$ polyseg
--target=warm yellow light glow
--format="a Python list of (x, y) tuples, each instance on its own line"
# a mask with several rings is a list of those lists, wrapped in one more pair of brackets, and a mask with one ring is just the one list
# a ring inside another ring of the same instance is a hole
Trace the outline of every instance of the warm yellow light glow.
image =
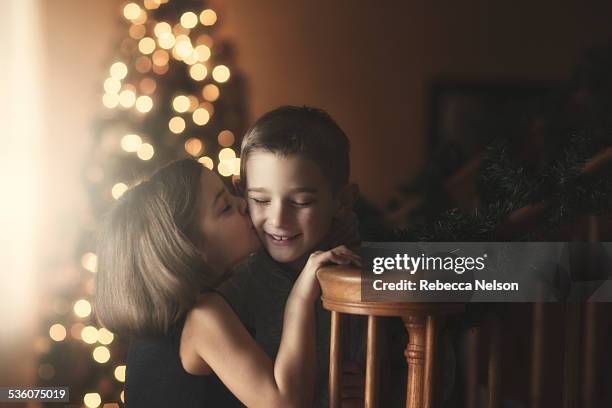
[(198, 17), (195, 13), (191, 12), (185, 12), (187, 13), (183, 13), (180, 19), (181, 25), (185, 27), (190, 29), (196, 26), (198, 22)]
[(166, 32), (161, 34), (158, 39), (159, 46), (164, 49), (171, 49), (175, 44), (176, 40), (174, 35), (170, 32)]
[(190, 29), (185, 27), (179, 23), (177, 23), (172, 27), (172, 31), (175, 36), (182, 35), (189, 35), (190, 31)]
[(197, 37), (195, 44), (200, 45), (204, 45), (208, 47), (209, 49), (213, 47), (214, 42), (212, 38), (208, 35), (206, 34), (202, 34)]
[(119, 94), (119, 101), (120, 105), (126, 108), (128, 108), (132, 107), (135, 103), (136, 99), (136, 95), (135, 94), (132, 90), (126, 89)]
[(213, 161), (210, 157), (206, 156), (204, 156), (198, 159), (199, 164), (200, 163), (205, 167), (206, 167), (211, 170), (213, 170), (214, 165)]
[(135, 134), (128, 134), (124, 136), (123, 136), (121, 140), (121, 148), (127, 152), (136, 152), (142, 143), (142, 139), (139, 135)]
[(203, 98), (208, 101), (213, 102), (217, 100), (220, 94), (219, 88), (215, 85), (213, 84), (209, 84), (203, 87), (202, 94)]
[(199, 101), (197, 97), (193, 95), (189, 95), (188, 97), (190, 105), (189, 108), (189, 112), (192, 112), (199, 107)]
[(226, 177), (230, 176), (234, 173), (233, 168), (233, 162), (231, 161), (224, 161), (219, 163), (217, 169), (220, 175)]
[(124, 7), (123, 12), (123, 14), (125, 18), (129, 20), (133, 20), (137, 19), (140, 15), (142, 11), (139, 5), (135, 3), (129, 3)]
[(83, 398), (83, 401), (86, 407), (91, 408), (96, 408), (100, 406), (101, 402), (101, 398), (99, 394), (97, 393), (86, 393)]
[(158, 0), (144, 0), (144, 5), (146, 9), (153, 10), (157, 9), (160, 5), (160, 1)]
[(95, 273), (97, 269), (97, 255), (91, 252), (88, 252), (84, 254), (83, 255), (81, 259), (81, 265), (87, 270), (93, 273)]
[(135, 67), (138, 72), (143, 73), (143, 74), (148, 72), (151, 68), (151, 61), (148, 57), (144, 56), (141, 56), (136, 59), (135, 63)]
[(146, 32), (146, 29), (144, 25), (138, 24), (136, 25), (132, 25), (129, 29), (129, 34), (132, 38), (137, 40), (141, 39), (145, 36)]
[(147, 113), (148, 112), (152, 109), (153, 105), (153, 101), (151, 97), (143, 95), (144, 96), (139, 96), (136, 100), (136, 108), (139, 112), (143, 113)]
[(235, 137), (233, 133), (229, 130), (222, 130), (218, 135), (218, 142), (221, 146), (226, 147), (232, 146), (235, 141)]
[(159, 66), (154, 65), (153, 68), (153, 72), (157, 73), (155, 74), (161, 75), (165, 74), (169, 69), (169, 65)]
[(233, 174), (238, 176), (240, 175), (241, 159), (239, 158), (234, 158), (233, 161), (234, 172)]
[(199, 108), (194, 111), (192, 116), (194, 123), (200, 126), (206, 125), (209, 121), (210, 119), (210, 115), (208, 111), (203, 108)]
[(139, 39), (138, 47), (141, 53), (145, 54), (146, 55), (151, 54), (155, 49), (155, 41), (150, 37), (145, 37), (140, 40)]
[(53, 325), (52, 325), (49, 330), (49, 334), (52, 340), (56, 341), (57, 342), (63, 341), (66, 337), (67, 332), (64, 326), (58, 323)]
[(109, 94), (117, 94), (121, 88), (121, 83), (119, 79), (112, 77), (105, 79), (103, 87), (104, 87), (105, 92)]
[(195, 50), (196, 49), (192, 49), (191, 53), (187, 57), (183, 58), (183, 60), (186, 64), (191, 65), (197, 64), (199, 60), (199, 56)]
[(162, 36), (163, 34), (170, 33), (172, 32), (170, 24), (166, 22), (160, 22), (155, 25), (154, 30), (155, 35), (158, 37)]
[(110, 352), (108, 348), (104, 346), (98, 346), (93, 350), (92, 355), (95, 361), (102, 364), (108, 362), (110, 358)]
[(88, 344), (93, 344), (97, 342), (98, 340), (98, 331), (95, 327), (91, 326), (85, 326), (81, 331), (80, 336), (83, 341)]
[(223, 83), (230, 79), (230, 71), (228, 67), (224, 65), (218, 65), (213, 69), (212, 74), (214, 80), (220, 83)]
[(201, 23), (205, 26), (210, 26), (214, 25), (217, 20), (217, 16), (215, 12), (211, 9), (207, 9), (203, 11), (202, 12), (199, 17)]
[(180, 113), (182, 113), (186, 112), (189, 108), (190, 104), (189, 99), (187, 96), (183, 95), (177, 95), (173, 100), (173, 106), (174, 110)]
[(119, 103), (119, 96), (116, 94), (104, 94), (102, 99), (103, 105), (107, 108), (111, 109), (116, 107)]
[(124, 399), (124, 391), (121, 391), (120, 396), (121, 401), (124, 402), (125, 402)]
[(153, 105), (153, 101), (151, 97), (144, 95), (140, 96), (136, 99), (136, 108), (139, 112), (143, 113), (147, 113), (148, 112), (152, 109)]
[(146, 23), (148, 16), (146, 11), (141, 9), (141, 11), (140, 15), (136, 18), (132, 20), (132, 23), (135, 24), (139, 24), (141, 25)]
[(178, 134), (184, 131), (186, 126), (185, 120), (181, 117), (176, 116), (176, 117), (171, 118), (169, 122), (169, 128), (173, 133)]
[(111, 193), (114, 199), (118, 199), (128, 188), (129, 187), (125, 184), (120, 182), (121, 183), (116, 183), (112, 188)]
[(209, 47), (203, 44), (195, 47), (195, 51), (197, 52), (198, 57), (198, 61), (203, 62), (207, 61), (210, 57), (211, 55), (211, 51)]
[(190, 40), (188, 36), (184, 35), (180, 35), (176, 37), (176, 42), (175, 46), (177, 55), (181, 58), (185, 58), (189, 56), (193, 51), (193, 47)]
[(148, 143), (143, 143), (139, 148), (137, 152), (137, 156), (142, 160), (145, 161), (150, 160), (154, 155), (154, 149), (152, 145)]
[(211, 116), (214, 114), (214, 106), (212, 103), (208, 102), (204, 101), (206, 102), (202, 102), (200, 106), (201, 107), (207, 110)]
[(115, 368), (114, 373), (115, 378), (120, 382), (125, 382), (126, 365), (120, 365)]
[(154, 93), (156, 89), (157, 85), (156, 81), (150, 78), (145, 78), (140, 81), (139, 87), (140, 86), (141, 93), (145, 94), (150, 95)]
[(98, 339), (97, 341), (104, 345), (107, 345), (111, 343), (114, 339), (114, 334), (107, 329), (103, 327), (98, 330), (98, 334), (97, 335)]
[(167, 65), (170, 57), (166, 50), (158, 50), (153, 53), (152, 58), (153, 64), (157, 65), (158, 66), (162, 66)]
[(200, 81), (206, 78), (207, 73), (207, 69), (206, 68), (203, 64), (198, 63), (192, 66), (191, 66), (189, 71), (190, 75), (194, 80), (199, 81)]
[(126, 77), (128, 70), (127, 65), (122, 62), (116, 62), (110, 66), (110, 75), (114, 78), (120, 80)]
[(85, 326), (81, 323), (77, 323), (73, 325), (70, 330), (70, 333), (73, 338), (77, 340), (82, 340), (81, 334), (84, 327)]
[(84, 318), (90, 315), (92, 310), (91, 304), (86, 300), (85, 299), (81, 299), (76, 302), (75, 303), (73, 308), (74, 312), (78, 317), (83, 318)]
[(187, 152), (188, 153), (193, 156), (197, 156), (202, 152), (203, 148), (203, 144), (202, 144), (201, 140), (200, 140), (196, 138), (189, 138), (185, 143), (184, 147)]
[(227, 161), (232, 160), (237, 157), (233, 149), (229, 148), (222, 148), (218, 156), (220, 161)]

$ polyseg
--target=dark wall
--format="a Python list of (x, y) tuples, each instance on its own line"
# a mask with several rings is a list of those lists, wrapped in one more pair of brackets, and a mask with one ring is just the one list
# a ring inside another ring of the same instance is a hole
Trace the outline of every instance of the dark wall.
[(251, 120), (280, 104), (311, 104), (329, 110), (352, 139), (352, 175), (368, 198), (380, 205), (386, 203), (400, 183), (409, 181), (423, 164), (426, 152), (428, 87), (432, 79), (509, 80), (557, 80), (566, 79), (585, 46), (608, 39), (612, 33), (612, 2), (606, 1), (411, 1), (319, 0), (297, 1), (269, 0), (264, 2), (245, 0), (216, 0), (211, 3), (219, 9), (221, 33), (235, 42), (238, 66), (249, 80)]

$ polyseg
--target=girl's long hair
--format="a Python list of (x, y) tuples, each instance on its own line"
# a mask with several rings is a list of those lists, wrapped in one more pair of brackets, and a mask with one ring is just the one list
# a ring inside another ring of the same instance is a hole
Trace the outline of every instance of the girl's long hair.
[(201, 290), (213, 285), (213, 275), (209, 274), (203, 255), (193, 243), (199, 240), (197, 228), (197, 206), (202, 166), (194, 160), (184, 159), (172, 163), (159, 170), (147, 181), (142, 182), (124, 193), (104, 220), (98, 243), (98, 269), (96, 277), (95, 309), (99, 322), (113, 332), (131, 336), (154, 336), (166, 334), (170, 326), (193, 307)]

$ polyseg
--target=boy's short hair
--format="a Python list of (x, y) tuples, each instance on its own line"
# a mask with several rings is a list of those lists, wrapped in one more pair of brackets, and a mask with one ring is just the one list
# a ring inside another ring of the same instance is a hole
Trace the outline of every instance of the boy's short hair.
[(320, 109), (306, 106), (282, 106), (262, 115), (247, 132), (243, 140), (241, 148), (241, 185), (245, 187), (246, 181), (245, 165), (250, 154), (256, 151), (262, 151), (269, 152), (283, 156), (298, 155), (311, 160), (317, 165), (325, 177), (330, 180), (332, 192), (336, 193), (348, 183), (350, 169), (349, 152), (350, 144), (347, 137), (343, 131), (328, 113)]

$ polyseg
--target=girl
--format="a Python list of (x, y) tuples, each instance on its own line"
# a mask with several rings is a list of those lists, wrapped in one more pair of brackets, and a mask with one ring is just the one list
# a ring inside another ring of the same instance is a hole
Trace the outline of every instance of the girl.
[[(315, 272), (326, 263), (361, 265), (359, 257), (343, 246), (311, 255), (286, 302), (282, 339), (276, 361), (271, 361), (255, 342), (227, 302), (215, 289), (229, 277), (232, 267), (259, 248), (260, 244), (247, 214), (244, 200), (230, 194), (218, 176), (193, 160), (185, 159), (170, 164), (124, 194), (105, 220), (98, 251), (99, 263), (96, 286), (96, 312), (101, 323), (115, 333), (132, 337), (128, 357), (125, 395), (127, 408), (143, 406), (186, 407), (214, 407), (239, 406), (238, 400), (250, 407), (304, 407), (312, 405), (315, 364), (314, 323), (314, 303), (321, 293)], [(234, 397), (225, 392), (219, 380), (230, 390)]]

